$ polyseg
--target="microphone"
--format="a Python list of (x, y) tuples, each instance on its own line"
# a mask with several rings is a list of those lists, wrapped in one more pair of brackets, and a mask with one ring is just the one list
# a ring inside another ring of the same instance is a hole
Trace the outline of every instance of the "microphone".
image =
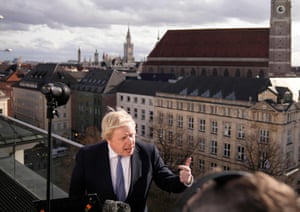
[(130, 212), (131, 210), (130, 205), (121, 201), (106, 200), (103, 206), (102, 211), (103, 212)]

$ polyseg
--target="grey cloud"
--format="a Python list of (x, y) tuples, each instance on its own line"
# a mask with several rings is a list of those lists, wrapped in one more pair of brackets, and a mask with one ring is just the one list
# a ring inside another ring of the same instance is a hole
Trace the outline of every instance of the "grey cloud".
[[(181, 0), (154, 0), (150, 1), (130, 0), (125, 1), (115, 0), (90, 0), (83, 1), (73, 0), (75, 1), (67, 0), (63, 1), (59, 0), (45, 1), (25, 0), (11, 0), (2, 5), (0, 0), (1, 7), (0, 12), (7, 17), (7, 22), (12, 23), (16, 26), (20, 26), (20, 24), (45, 24), (53, 28), (62, 28), (66, 26), (89, 27), (107, 28), (111, 24), (152, 25), (179, 24), (183, 23), (198, 24), (206, 24), (212, 22), (227, 19), (223, 16), (230, 16), (238, 18), (242, 18), (246, 15), (250, 21), (253, 15), (248, 8), (253, 8), (256, 1), (244, 1), (245, 9), (239, 7), (236, 2), (221, 0), (217, 1)], [(263, 14), (268, 5), (262, 9), (256, 7), (256, 11), (260, 10), (261, 17), (255, 15), (255, 18), (265, 18), (268, 16)]]

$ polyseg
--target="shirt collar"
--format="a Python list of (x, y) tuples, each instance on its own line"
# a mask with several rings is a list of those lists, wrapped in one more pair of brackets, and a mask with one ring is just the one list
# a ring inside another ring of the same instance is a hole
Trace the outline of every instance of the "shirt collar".
[(110, 160), (117, 157), (119, 155), (115, 152), (114, 152), (110, 145), (108, 143), (109, 154), (109, 158)]
[[(107, 143), (109, 152), (109, 158), (110, 160), (118, 157), (118, 154), (115, 152), (113, 150), (109, 144), (110, 143)], [(122, 158), (126, 158), (126, 159), (131, 157), (129, 155), (128, 157), (124, 157)]]

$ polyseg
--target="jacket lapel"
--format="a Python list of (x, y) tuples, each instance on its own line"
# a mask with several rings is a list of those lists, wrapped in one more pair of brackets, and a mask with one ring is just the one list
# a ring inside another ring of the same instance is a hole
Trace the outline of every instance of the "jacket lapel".
[(132, 190), (134, 184), (135, 186), (136, 181), (139, 179), (142, 174), (142, 163), (141, 159), (139, 155), (139, 150), (137, 145), (134, 147), (136, 147), (133, 154), (131, 158), (131, 180), (130, 187), (127, 198), (129, 198), (132, 194)]
[(106, 190), (105, 194), (106, 193), (108, 193), (110, 197), (114, 197), (115, 196), (114, 192), (113, 185), (111, 177), (110, 166), (109, 156), (107, 143), (105, 141), (104, 149), (101, 151), (100, 152), (99, 157), (101, 157), (101, 161), (102, 161), (101, 165), (99, 167), (99, 179), (101, 179), (100, 183), (102, 188), (101, 190)]

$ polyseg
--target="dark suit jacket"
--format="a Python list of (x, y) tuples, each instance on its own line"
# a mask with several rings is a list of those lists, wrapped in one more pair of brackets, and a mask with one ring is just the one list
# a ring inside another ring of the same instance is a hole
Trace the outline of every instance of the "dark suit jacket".
[[(180, 182), (179, 177), (170, 171), (166, 166), (159, 155), (158, 151), (153, 144), (144, 143), (136, 141), (136, 143), (134, 152), (131, 158), (131, 183), (127, 198), (125, 202), (129, 204), (132, 212), (139, 212), (146, 211), (146, 201), (152, 180), (162, 189), (169, 192), (179, 193), (185, 190), (186, 186)], [(103, 203), (107, 200), (116, 200), (116, 196), (114, 192), (111, 177), (107, 142), (102, 142), (92, 145), (86, 146), (80, 149), (76, 157), (76, 162), (71, 179), (69, 194), (72, 197), (80, 196), (91, 193), (97, 193), (101, 202)]]

